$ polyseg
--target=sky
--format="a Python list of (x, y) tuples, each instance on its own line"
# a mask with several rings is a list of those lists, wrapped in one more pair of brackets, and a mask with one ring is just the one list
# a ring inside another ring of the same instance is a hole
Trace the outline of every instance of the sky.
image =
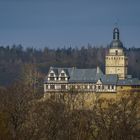
[(29, 47), (42, 48), (47, 46), (51, 48), (64, 47), (64, 46), (69, 47), (80, 47), (89, 44), (96, 46), (107, 45), (111, 42), (112, 38), (112, 31), (115, 26), (118, 26), (120, 31), (120, 37), (125, 47), (129, 48), (134, 46), (138, 48), (140, 45), (140, 0), (0, 0), (0, 46), (2, 45), (7, 46), (5, 45), (21, 44), (25, 47)]

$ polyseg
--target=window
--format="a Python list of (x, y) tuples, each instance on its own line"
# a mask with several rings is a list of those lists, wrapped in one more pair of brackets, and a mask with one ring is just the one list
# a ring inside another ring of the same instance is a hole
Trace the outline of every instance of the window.
[(116, 49), (115, 54), (118, 55), (118, 50), (117, 51)]
[(61, 85), (61, 89), (64, 90), (66, 89), (66, 85)]
[(110, 89), (110, 86), (108, 84), (108, 89)]
[(50, 81), (54, 81), (54, 77), (50, 77)]
[(64, 81), (65, 81), (65, 77), (61, 77), (61, 80)]
[(114, 86), (112, 84), (111, 88), (114, 89)]
[(99, 91), (101, 88), (99, 85), (98, 87)]
[(77, 85), (77, 89), (80, 89), (80, 85)]
[(85, 84), (84, 89), (87, 89), (87, 85), (86, 86)]
[(133, 86), (130, 87), (134, 88), (139, 88), (139, 86), (137, 85)]
[(72, 89), (75, 89), (75, 87), (76, 86), (72, 85)]
[(50, 89), (55, 89), (55, 85), (50, 85)]
[(48, 85), (46, 85), (46, 89), (48, 89)]
[(61, 76), (65, 76), (64, 73), (61, 73)]
[(89, 88), (92, 89), (92, 85), (90, 85)]
[(102, 86), (103, 91), (104, 90), (104, 86)]
[(50, 76), (54, 76), (54, 73), (50, 73)]

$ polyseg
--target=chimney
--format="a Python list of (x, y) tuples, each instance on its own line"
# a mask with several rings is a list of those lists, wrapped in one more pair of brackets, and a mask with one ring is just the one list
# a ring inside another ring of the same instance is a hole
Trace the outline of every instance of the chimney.
[(97, 67), (97, 74), (101, 73), (100, 72), (100, 69), (98, 65)]

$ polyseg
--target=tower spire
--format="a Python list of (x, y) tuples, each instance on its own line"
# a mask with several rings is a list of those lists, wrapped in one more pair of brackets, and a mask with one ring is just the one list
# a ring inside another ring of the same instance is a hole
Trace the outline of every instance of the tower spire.
[(120, 35), (119, 30), (116, 26), (113, 31), (113, 39), (115, 40), (119, 40), (119, 33)]

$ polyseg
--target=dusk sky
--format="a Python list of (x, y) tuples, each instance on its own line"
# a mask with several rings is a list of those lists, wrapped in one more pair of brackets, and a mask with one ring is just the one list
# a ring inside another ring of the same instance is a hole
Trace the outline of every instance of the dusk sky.
[(140, 45), (140, 0), (0, 0), (0, 45), (5, 45), (21, 44), (25, 47), (29, 47), (42, 48), (46, 46), (51, 48), (75, 46), (80, 47), (89, 43), (92, 45), (96, 45), (100, 46), (109, 44), (112, 39), (112, 31), (114, 27), (116, 22), (117, 22), (120, 32), (121, 39), (125, 46), (126, 47), (130, 47), (134, 46), (138, 48)]

